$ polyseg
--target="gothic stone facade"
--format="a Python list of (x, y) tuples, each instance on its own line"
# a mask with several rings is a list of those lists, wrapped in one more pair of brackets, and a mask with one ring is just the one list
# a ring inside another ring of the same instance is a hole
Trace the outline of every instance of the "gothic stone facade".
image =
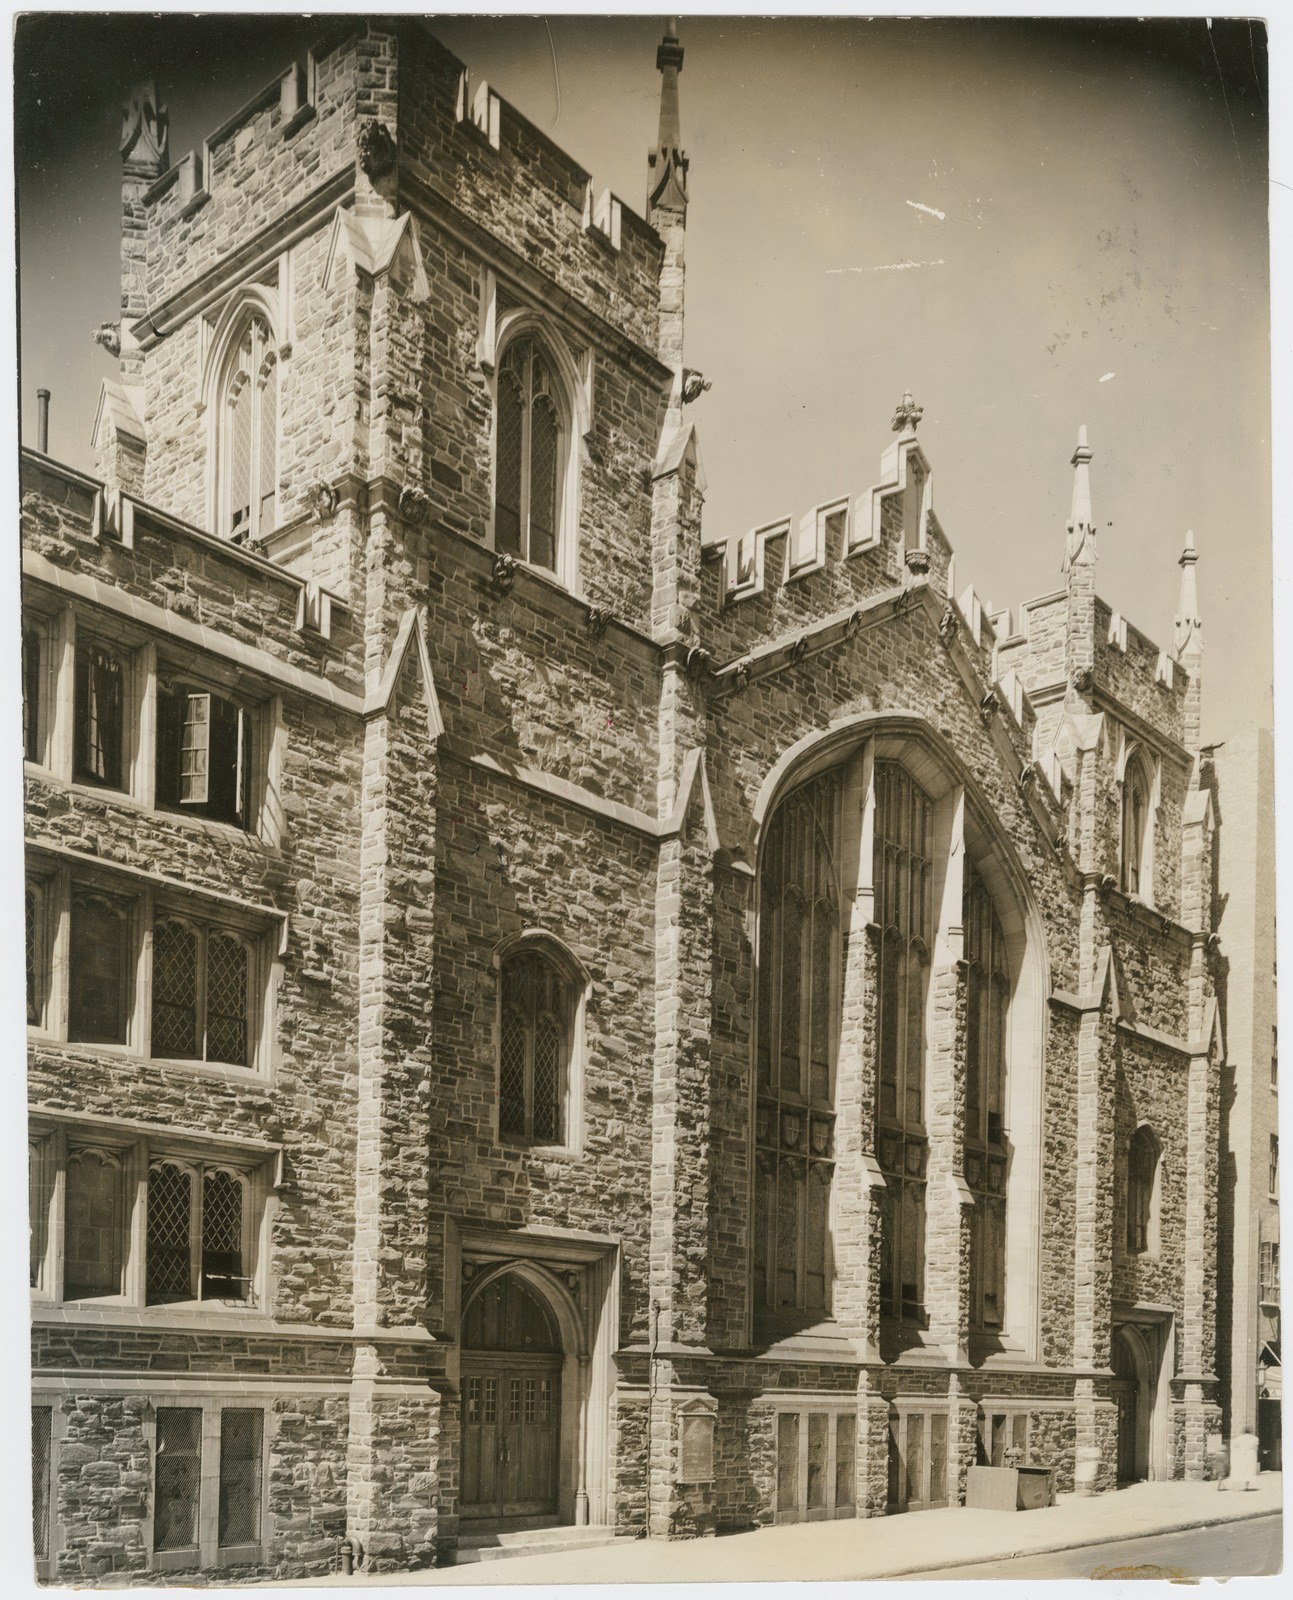
[(681, 345), (688, 169), (678, 135), (679, 42), (668, 36), (645, 220), (607, 193), (415, 24), (336, 32), (185, 159), (169, 164), (164, 113), (146, 89), (128, 107), (123, 140), (122, 312), (95, 430), (95, 480), (31, 451), (22, 460), (36, 1534), (41, 1569), (67, 1582), (212, 1569), (286, 1576), (336, 1571), (343, 1537), (370, 1573), (449, 1559), (463, 1534), (520, 1515), (663, 1536), (959, 1503), (974, 1461), (1053, 1464), (1060, 1488), (1103, 1493), (1121, 1477), (1213, 1475), (1221, 1457), (1213, 1323), (1219, 1052), (1210, 962), (1212, 809), (1198, 746), (1199, 638), (1188, 549), (1175, 650), (1160, 651), (1096, 596), (1087, 443), (1078, 446), (1063, 586), (1010, 617), (957, 590), (908, 396), (872, 487), (735, 539), (702, 527), (703, 474)]

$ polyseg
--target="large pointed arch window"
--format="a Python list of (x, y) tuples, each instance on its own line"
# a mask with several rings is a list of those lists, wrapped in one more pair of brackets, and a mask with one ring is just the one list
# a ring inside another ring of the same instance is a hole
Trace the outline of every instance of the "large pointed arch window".
[(494, 531), (496, 549), (556, 573), (559, 569), (559, 545), (569, 434), (560, 403), (560, 388), (554, 364), (539, 341), (529, 336), (515, 339), (508, 346), (499, 365), (495, 473)]
[(840, 856), (842, 772), (838, 767), (819, 775), (785, 798), (769, 824), (761, 865), (756, 1137), (755, 1308), (777, 1316), (826, 1316), (830, 1309), (829, 1211), (834, 1165), (834, 1073), (840, 949)]
[(1120, 875), (1120, 886), (1124, 892), (1148, 901), (1152, 893), (1152, 841), (1151, 780), (1143, 754), (1139, 749), (1127, 755), (1123, 779)]
[(963, 921), (967, 987), (965, 1054), (966, 1106), (964, 1166), (966, 1180), (975, 1198), (971, 1222), (969, 1315), (972, 1328), (995, 1331), (1003, 1327), (1005, 1303), (1007, 1141), (1005, 1119), (1006, 1095), (1006, 1021), (1010, 989), (1004, 933), (987, 889), (973, 862), (965, 863)]
[(267, 319), (257, 313), (249, 318), (229, 354), (219, 400), (218, 477), (218, 534), (238, 542), (256, 539), (272, 531), (276, 522), (277, 494), (278, 375), (275, 345)]
[(499, 1132), (503, 1138), (531, 1140), (544, 1144), (559, 1144), (567, 1138), (567, 1106), (570, 1093), (571, 1057), (577, 998), (573, 982), (545, 949), (527, 945), (506, 956), (500, 969)]
[(924, 1317), (926, 1178), (929, 1151), (924, 1118), (925, 1009), (930, 959), (932, 815), (931, 799), (902, 766), (889, 760), (875, 762), (875, 917), (881, 931), (878, 1031), (877, 1153), (886, 1181), (880, 1279), (881, 1315), (916, 1322)]

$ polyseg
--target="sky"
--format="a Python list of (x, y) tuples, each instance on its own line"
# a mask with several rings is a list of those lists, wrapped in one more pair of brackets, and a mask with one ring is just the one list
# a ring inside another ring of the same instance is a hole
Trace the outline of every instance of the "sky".
[[(1261, 22), (690, 17), (681, 18), (683, 139), (689, 156), (686, 359), (714, 384), (692, 407), (707, 478), (705, 534), (734, 533), (876, 482), (894, 407), (906, 388), (925, 409), (919, 436), (933, 467), (935, 510), (957, 553), (957, 577), (997, 609), (1058, 588), (1078, 426), (1089, 427), (1101, 595), (1158, 643), (1170, 647), (1183, 541), (1194, 530), (1205, 641), (1204, 738), (1271, 717), (1271, 517), (1265, 33)], [(99, 384), (116, 366), (89, 335), (118, 314), (119, 104), (132, 79), (151, 73), (171, 114), (171, 160), (179, 159), (310, 43), (319, 25), (299, 18), (80, 17), (37, 17), (14, 37), (23, 442), (34, 443), (36, 386), (52, 390), (50, 453), (87, 470)], [(662, 17), (467, 17), (438, 17), (433, 29), (476, 73), (639, 213), (656, 129)]]

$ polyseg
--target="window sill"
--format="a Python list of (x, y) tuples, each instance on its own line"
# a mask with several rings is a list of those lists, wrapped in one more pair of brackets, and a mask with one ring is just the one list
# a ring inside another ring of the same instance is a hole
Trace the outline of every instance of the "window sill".
[(174, 1070), (219, 1081), (243, 1084), (257, 1083), (269, 1084), (271, 1077), (256, 1066), (247, 1067), (179, 1058), (160, 1058), (144, 1055), (131, 1045), (63, 1040), (29, 1023), (27, 1030), (29, 1044), (41, 1044), (55, 1049), (65, 1057), (90, 1064), (103, 1055), (118, 1059)]
[(547, 1159), (573, 1160), (581, 1154), (581, 1150), (574, 1145), (544, 1143), (526, 1139), (522, 1136), (508, 1135), (501, 1135), (498, 1142), (505, 1153), (520, 1156), (535, 1156)]
[(273, 1320), (268, 1311), (233, 1305), (226, 1306), (214, 1301), (197, 1301), (152, 1307), (132, 1305), (121, 1299), (105, 1300), (92, 1307), (84, 1302), (58, 1302), (32, 1298), (33, 1320), (42, 1324), (76, 1327), (103, 1327), (179, 1331), (224, 1329), (228, 1331), (263, 1331), (272, 1325)]

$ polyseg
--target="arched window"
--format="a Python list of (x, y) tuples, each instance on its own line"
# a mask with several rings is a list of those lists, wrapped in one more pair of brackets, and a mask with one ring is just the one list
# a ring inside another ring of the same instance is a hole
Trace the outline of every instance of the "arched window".
[(500, 969), (499, 1132), (503, 1138), (527, 1139), (546, 1144), (562, 1143), (567, 1135), (571, 1058), (576, 1006), (575, 985), (545, 950), (527, 945), (504, 958)]
[(1141, 1125), (1130, 1138), (1127, 1157), (1127, 1224), (1126, 1239), (1128, 1252), (1134, 1254), (1156, 1253), (1158, 1248), (1158, 1205), (1160, 1170), (1160, 1145), (1149, 1125)]
[(771, 820), (763, 850), (760, 883), (760, 953), (758, 979), (758, 1101), (756, 1119), (756, 1183), (755, 1306), (761, 1313), (826, 1315), (830, 1309), (828, 1224), (834, 1163), (834, 1070), (839, 978), (840, 926), (839, 868), (842, 773), (837, 767), (811, 780), (785, 798)]
[(893, 761), (875, 762), (875, 919), (881, 930), (878, 1041), (877, 1151), (886, 1179), (887, 1201), (881, 1257), (881, 1311), (885, 1317), (919, 1321), (924, 1311), (925, 1198), (928, 1149), (924, 1122), (925, 1012), (931, 928), (931, 800), (904, 768)]
[(560, 401), (561, 389), (553, 361), (537, 339), (526, 335), (509, 343), (498, 368), (494, 516), (495, 548), (555, 573), (559, 571), (559, 548), (570, 432)]
[(228, 353), (219, 393), (217, 423), (217, 533), (238, 542), (259, 538), (273, 530), (276, 520), (277, 440), (278, 428), (278, 380), (275, 344), (266, 318), (258, 313), (251, 315)]
[(1123, 782), (1120, 877), (1120, 886), (1124, 892), (1149, 900), (1152, 887), (1151, 779), (1142, 752), (1134, 750), (1126, 759)]
[(974, 863), (967, 861), (964, 874), (963, 909), (964, 954), (967, 965), (967, 1004), (965, 1058), (966, 1098), (964, 1165), (967, 1183), (974, 1195), (970, 1253), (970, 1324), (976, 1329), (999, 1330), (1004, 1324), (1005, 1291), (1007, 1142), (1005, 1129), (1006, 1075), (1005, 1041), (1010, 986), (1004, 935), (995, 909)]

